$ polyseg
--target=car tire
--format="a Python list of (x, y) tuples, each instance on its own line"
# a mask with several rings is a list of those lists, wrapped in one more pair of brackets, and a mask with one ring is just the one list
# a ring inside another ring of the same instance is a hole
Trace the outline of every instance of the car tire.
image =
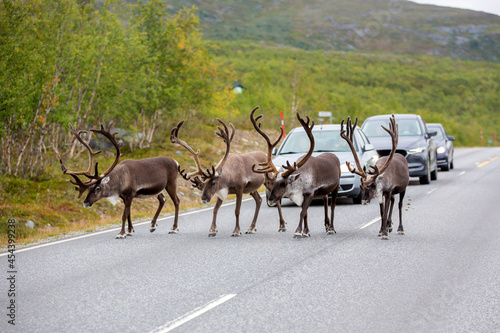
[(433, 171), (431, 171), (431, 180), (433, 181), (437, 180), (438, 176), (438, 168), (437, 163), (436, 161), (435, 167)]
[(447, 163), (446, 165), (441, 167), (441, 170), (444, 171), (449, 171), (451, 168), (451, 164), (449, 159), (448, 158)]
[(358, 196), (354, 197), (352, 197), (353, 203), (356, 204), (361, 204), (362, 202), (362, 192), (360, 192)]
[(427, 161), (427, 165), (426, 168), (427, 174), (424, 176), (422, 176), (419, 178), (420, 184), (430, 184), (431, 178), (430, 168), (429, 161)]
[(450, 164), (450, 169), (454, 169), (454, 167), (453, 154), (451, 154), (450, 158), (450, 162), (449, 166)]

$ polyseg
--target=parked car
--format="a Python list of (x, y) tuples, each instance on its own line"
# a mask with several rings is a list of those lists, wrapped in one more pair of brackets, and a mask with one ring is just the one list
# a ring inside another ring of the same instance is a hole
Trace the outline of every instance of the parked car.
[[(360, 176), (350, 173), (346, 165), (346, 161), (354, 164), (354, 159), (351, 151), (346, 141), (340, 137), (340, 124), (335, 125), (318, 125), (313, 128), (313, 134), (315, 141), (315, 147), (313, 153), (313, 157), (325, 152), (334, 153), (339, 159), (341, 163), (341, 176), (338, 197), (348, 197), (352, 198), (354, 203), (361, 204)], [(309, 151), (310, 142), (303, 128), (298, 127), (291, 130), (280, 147), (273, 152), (273, 163), (278, 169), (288, 161), (292, 164)], [(354, 143), (359, 159), (366, 171), (370, 165), (375, 164), (379, 157), (373, 146), (358, 126), (354, 134)]]
[(448, 171), (454, 168), (453, 158), (454, 156), (454, 146), (453, 142), (455, 139), (453, 136), (447, 135), (446, 131), (441, 123), (428, 123), (426, 127), (430, 130), (436, 131), (437, 133), (434, 139), (436, 142), (437, 161), (437, 165), (444, 171)]
[[(428, 130), (421, 116), (412, 114), (396, 114), (395, 117), (398, 128), (399, 135), (396, 153), (402, 154), (407, 160), (409, 169), (410, 177), (419, 177), (420, 184), (429, 184), (431, 180), (436, 180), (438, 170), (436, 154), (436, 144), (433, 138), (438, 132)], [(381, 125), (388, 127), (390, 115), (377, 115), (379, 116), (368, 117), (363, 123), (361, 128), (375, 148), (381, 157), (389, 155), (392, 145), (391, 137), (381, 127)]]

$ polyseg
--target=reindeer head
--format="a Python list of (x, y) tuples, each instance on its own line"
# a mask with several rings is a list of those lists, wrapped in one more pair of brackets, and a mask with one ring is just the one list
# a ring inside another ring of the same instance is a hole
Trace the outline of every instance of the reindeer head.
[[(389, 165), (394, 155), (398, 141), (398, 127), (395, 121), (394, 113), (389, 120), (389, 129), (381, 126), (384, 130), (388, 132), (392, 140), (392, 147), (390, 155), (386, 158), (379, 159), (380, 163), (384, 163), (380, 170), (377, 165), (370, 166), (370, 169), (367, 176), (361, 165), (357, 154), (353, 144), (353, 134), (358, 122), (357, 116), (353, 125), (351, 123), (351, 118), (347, 117), (347, 132), (344, 128), (344, 119), (341, 123), (341, 137), (346, 140), (353, 154), (357, 169), (351, 167), (350, 163), (346, 162), (348, 168), (351, 173), (358, 174), (361, 178), (362, 204), (368, 204), (374, 197), (378, 197), (381, 201), (382, 191), (382, 187), (381, 183), (384, 177), (384, 172)], [(369, 174), (371, 177), (367, 178)]]
[(230, 135), (227, 125), (222, 120), (217, 118), (218, 122), (222, 124), (223, 128), (217, 127), (219, 131), (214, 133), (218, 136), (226, 143), (226, 150), (223, 156), (216, 166), (212, 165), (211, 169), (203, 170), (199, 161), (199, 150), (196, 152), (185, 142), (178, 138), (178, 133), (184, 121), (181, 121), (171, 132), (171, 142), (179, 144), (188, 150), (191, 154), (197, 167), (197, 171), (190, 173), (186, 173), (184, 169), (181, 170), (179, 165), (178, 170), (184, 179), (192, 182), (192, 186), (202, 191), (201, 199), (203, 203), (208, 203), (216, 193), (220, 191), (224, 186), (220, 183), (223, 167), (228, 157), (230, 148), (230, 144), (233, 139), (235, 132), (234, 126), (230, 123), (232, 130)]
[[(98, 166), (98, 162), (96, 162), (94, 167), (95, 171), (94, 174), (90, 174), (94, 163), (94, 156), (102, 152), (100, 151), (94, 152), (87, 142), (81, 137), (82, 133), (90, 134), (89, 131), (82, 130), (77, 132), (69, 123), (70, 129), (80, 143), (82, 143), (89, 153), (89, 165), (87, 171), (69, 171), (64, 165), (61, 159), (60, 160), (61, 168), (64, 174), (72, 176), (74, 180), (69, 180), (72, 184), (76, 185), (75, 189), (79, 192), (78, 199), (88, 189), (89, 191), (86, 198), (83, 203), (84, 207), (91, 207), (96, 202), (102, 198), (109, 198), (112, 192), (109, 182), (112, 175), (111, 173), (118, 163), (120, 156), (120, 150), (115, 138), (116, 133), (110, 133), (108, 128), (107, 132), (101, 124), (100, 130), (93, 129), (90, 131), (105, 136), (114, 146), (116, 150), (116, 154), (115, 159), (111, 166), (103, 173), (99, 175)], [(82, 175), (90, 179), (87, 181), (83, 181), (77, 176)]]
[(314, 149), (314, 138), (312, 134), (312, 130), (314, 126), (314, 121), (311, 121), (306, 115), (306, 119), (301, 118), (298, 112), (296, 114), (298, 120), (304, 129), (310, 141), (310, 147), (308, 152), (306, 155), (302, 156), (300, 160), (292, 165), (287, 160), (287, 165), (282, 167), (287, 171), (279, 172), (272, 162), (272, 150), (279, 142), (283, 134), (282, 128), (279, 138), (273, 143), (271, 143), (270, 139), (260, 127), (259, 119), (263, 116), (261, 115), (254, 119), (254, 114), (258, 107), (255, 107), (252, 112), (250, 118), (257, 132), (263, 136), (267, 143), (268, 148), (267, 161), (253, 166), (252, 170), (257, 173), (262, 173), (266, 175), (265, 186), (271, 193), (268, 199), (270, 204), (273, 205), (286, 195), (293, 192), (295, 184), (301, 173), (296, 172), (300, 167), (304, 165), (311, 156)]

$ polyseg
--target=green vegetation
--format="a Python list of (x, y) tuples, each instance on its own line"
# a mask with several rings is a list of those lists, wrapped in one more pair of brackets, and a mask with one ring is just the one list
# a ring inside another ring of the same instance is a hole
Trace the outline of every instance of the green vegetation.
[[(318, 111), (333, 111), (336, 123), (347, 116), (357, 116), (362, 120), (371, 115), (387, 113), (418, 113), (428, 122), (442, 122), (449, 133), (456, 137), (456, 146), (479, 146), (481, 128), (487, 141), (500, 133), (500, 121), (498, 114), (500, 107), (500, 65), (483, 62), (458, 61), (447, 58), (398, 56), (383, 55), (378, 56), (328, 51), (307, 51), (298, 49), (269, 46), (261, 43), (243, 42), (219, 42), (213, 48), (216, 58), (234, 69), (235, 77), (249, 89), (237, 98), (234, 104), (238, 110), (249, 111), (255, 105), (260, 105), (265, 112), (284, 111), (289, 122), (288, 127), (295, 126), (291, 107), (294, 96), (299, 111), (316, 117)], [(275, 113), (272, 123), (275, 128), (279, 125), (279, 114)]]
[[(70, 133), (67, 126), (69, 121), (80, 130), (95, 128), (101, 123), (120, 129), (118, 138), (123, 141), (122, 158), (141, 158), (163, 155), (175, 158), (184, 169), (192, 166), (191, 157), (169, 141), (170, 130), (181, 120), (186, 119), (181, 137), (201, 152), (201, 162), (207, 166), (218, 161), (223, 145), (213, 133), (217, 124), (216, 117), (232, 122), (238, 130), (231, 151), (239, 153), (263, 148), (261, 139), (254, 132), (248, 118), (250, 110), (258, 104), (265, 115), (264, 127), (277, 131), (280, 125), (279, 111), (283, 111), (287, 131), (296, 125), (294, 111), (317, 119), (317, 111), (333, 111), (335, 123), (348, 116), (357, 116), (362, 120), (371, 115), (385, 113), (419, 113), (426, 121), (443, 123), (450, 135), (456, 136), (456, 146), (480, 146), (480, 129), (487, 143), (500, 133), (499, 113), (500, 107), (500, 64), (488, 62), (461, 61), (430, 56), (371, 54), (322, 50), (304, 45), (309, 50), (267, 42), (202, 40), (195, 9), (183, 9), (164, 16), (167, 6), (159, 0), (124, 6), (115, 1), (107, 1), (101, 4), (73, 0), (53, 1), (30, 0), (25, 2), (3, 1), (0, 5), (0, 101), (0, 244), (6, 244), (7, 219), (15, 218), (19, 221), (18, 238), (20, 242), (75, 230), (93, 230), (98, 226), (121, 221), (122, 204), (115, 207), (103, 200), (89, 210), (83, 208), (66, 176), (62, 175), (58, 161), (60, 157), (71, 170), (86, 169), (87, 153)], [(179, 189), (182, 209), (199, 205), (198, 191), (192, 190), (187, 182), (180, 180)], [(156, 208), (156, 199), (134, 201), (132, 213), (133, 218), (151, 218)], [(247, 87), (242, 94), (234, 95), (230, 88), (235, 79)], [(99, 165), (104, 167), (112, 161), (112, 152), (105, 152), (99, 156)], [(252, 21), (251, 2), (246, 2), (249, 18), (245, 24)], [(34, 230), (23, 226), (29, 219), (35, 222)], [(313, 41), (312, 37), (294, 39), (300, 42)], [(163, 213), (171, 211), (173, 207), (168, 201)], [(488, 26), (488, 31), (493, 32), (495, 26)], [(449, 22), (457, 23), (451, 14)], [(206, 20), (204, 10), (199, 13)], [(268, 27), (271, 35), (276, 30)]]

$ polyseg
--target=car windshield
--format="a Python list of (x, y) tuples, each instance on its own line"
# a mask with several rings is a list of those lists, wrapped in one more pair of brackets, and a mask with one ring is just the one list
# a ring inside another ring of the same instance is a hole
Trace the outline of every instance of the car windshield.
[[(366, 136), (371, 137), (391, 137), (381, 126), (388, 128), (389, 126), (388, 120), (377, 120), (369, 120), (364, 122), (362, 129)], [(398, 126), (399, 136), (422, 136), (422, 131), (417, 120), (415, 119), (401, 119), (396, 121)]]
[[(315, 139), (315, 147), (314, 152), (349, 152), (350, 149), (347, 143), (340, 136), (340, 130), (329, 130), (327, 131), (313, 131), (313, 135)], [(309, 139), (304, 131), (296, 131), (289, 134), (280, 151), (280, 154), (307, 153), (309, 149), (310, 145)]]
[(439, 126), (431, 126), (427, 125), (428, 129), (428, 130), (432, 131), (436, 131), (437, 133), (435, 137), (434, 136), (435, 140), (439, 141), (444, 140), (444, 136), (443, 129)]

